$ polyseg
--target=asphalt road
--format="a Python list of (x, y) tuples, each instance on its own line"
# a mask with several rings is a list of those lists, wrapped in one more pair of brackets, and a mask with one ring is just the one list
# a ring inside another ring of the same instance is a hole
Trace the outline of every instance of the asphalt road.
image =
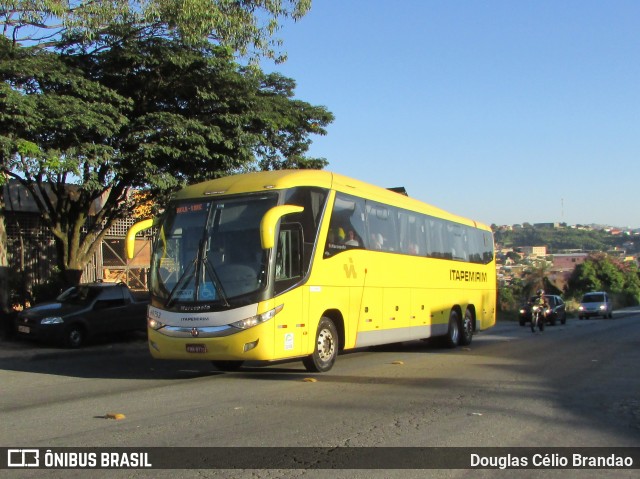
[[(39, 346), (21, 342), (0, 342), (0, 447), (103, 447), (192, 446), (433, 447), (464, 447), (472, 451), (481, 446), (504, 447), (536, 446), (581, 447), (640, 446), (640, 310), (615, 311), (613, 319), (570, 320), (537, 334), (514, 323), (503, 323), (474, 337), (471, 347), (451, 350), (419, 342), (355, 351), (340, 356), (332, 372), (312, 376), (299, 361), (262, 366), (251, 365), (236, 373), (219, 373), (206, 362), (155, 361), (149, 357), (143, 337), (135, 336), (74, 351)], [(318, 470), (301, 468), (278, 470), (87, 471), (11, 471), (11, 477), (236, 477), (240, 478), (321, 477), (466, 477), (471, 473), (463, 470)], [(500, 471), (472, 471), (473, 477), (637, 477), (637, 471), (537, 470)], [(109, 413), (125, 414), (122, 420), (106, 419)]]

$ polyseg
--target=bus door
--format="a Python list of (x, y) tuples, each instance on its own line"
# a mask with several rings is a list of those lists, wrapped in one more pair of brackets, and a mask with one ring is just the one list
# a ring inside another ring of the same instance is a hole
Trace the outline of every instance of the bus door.
[(280, 230), (276, 248), (275, 281), (276, 305), (283, 304), (283, 311), (274, 317), (275, 321), (274, 351), (276, 358), (284, 358), (306, 354), (309, 330), (307, 307), (308, 298), (303, 293), (303, 288), (294, 286), (301, 281), (303, 275), (302, 256), (302, 228), (298, 223), (283, 225)]

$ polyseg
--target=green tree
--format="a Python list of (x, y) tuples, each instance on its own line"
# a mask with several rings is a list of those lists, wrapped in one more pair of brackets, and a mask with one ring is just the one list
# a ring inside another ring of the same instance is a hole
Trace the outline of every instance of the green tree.
[(523, 279), (523, 287), (522, 291), (525, 297), (530, 297), (539, 289), (548, 289), (549, 282), (548, 282), (547, 278), (551, 265), (550, 263), (542, 259), (537, 259), (532, 263), (531, 267), (527, 270)]
[(279, 51), (282, 41), (274, 37), (283, 20), (289, 19), (298, 20), (308, 12), (311, 6), (311, 0), (180, 0), (113, 0), (109, 1), (77, 0), (5, 0), (0, 8), (0, 24), (3, 28), (3, 35), (15, 43), (51, 47), (72, 37), (84, 43), (95, 40), (115, 26), (126, 25), (146, 37), (155, 36), (163, 37), (174, 36), (189, 44), (217, 43), (243, 55), (250, 55), (254, 60), (261, 56), (283, 61), (286, 55)]
[(7, 245), (7, 237), (6, 224), (4, 214), (5, 210), (4, 197), (4, 186), (6, 182), (6, 175), (1, 173), (0, 178), (0, 316), (9, 313), (9, 269)]
[(591, 255), (582, 263), (575, 268), (568, 282), (568, 294), (578, 297), (586, 292), (604, 290), (616, 295), (624, 304), (636, 304), (640, 299), (640, 280), (638, 276), (638, 269), (635, 264), (619, 262), (605, 253), (597, 253)]
[(59, 53), (16, 47), (0, 40), (0, 146), (2, 172), (20, 182), (31, 192), (56, 240), (59, 267), (68, 282), (78, 282), (84, 265), (110, 226), (119, 218), (129, 215), (137, 205), (130, 193), (131, 188), (147, 189), (157, 195), (164, 194), (186, 183), (218, 177), (241, 169), (324, 166), (325, 160), (306, 157), (310, 134), (323, 134), (334, 117), (326, 109), (293, 99), (295, 82), (277, 74), (267, 75), (254, 68), (243, 68), (234, 62), (228, 49), (211, 45), (188, 46), (179, 40), (137, 36), (131, 32), (114, 31), (113, 38), (119, 41), (89, 56), (83, 46), (74, 45)]
[[(0, 23), (2, 34), (14, 48), (21, 46), (44, 49), (75, 43), (98, 46), (102, 37), (109, 37), (113, 27), (125, 26), (145, 37), (177, 38), (191, 45), (200, 45), (212, 42), (249, 58), (255, 64), (260, 57), (267, 57), (279, 62), (285, 60), (286, 54), (281, 51), (282, 42), (274, 36), (285, 19), (299, 20), (310, 10), (311, 0), (185, 0), (178, 2), (171, 0), (146, 0), (142, 1), (116, 0), (105, 2), (89, 0), (5, 0), (0, 7)], [(12, 106), (17, 117), (11, 121), (33, 120), (27, 112), (33, 112), (33, 101), (25, 96), (19, 99), (4, 84), (0, 96), (1, 106)], [(0, 290), (7, 292), (8, 272), (4, 216), (0, 215)], [(16, 148), (20, 138), (9, 132), (3, 140), (0, 162), (6, 166), (9, 158), (19, 155)], [(3, 292), (0, 296), (0, 308), (7, 311), (8, 305)], [(0, 211), (4, 211), (3, 200), (0, 194)], [(22, 155), (22, 161), (32, 158)], [(42, 199), (46, 204), (48, 200), (46, 195)], [(58, 208), (66, 208), (61, 203)]]

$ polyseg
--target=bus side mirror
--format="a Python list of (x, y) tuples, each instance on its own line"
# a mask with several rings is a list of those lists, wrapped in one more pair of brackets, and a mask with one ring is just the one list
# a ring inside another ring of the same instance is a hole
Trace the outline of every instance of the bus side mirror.
[(275, 232), (277, 223), (282, 217), (289, 214), (302, 212), (305, 207), (292, 205), (279, 205), (281, 206), (276, 206), (268, 210), (263, 217), (260, 224), (261, 245), (263, 249), (270, 249), (274, 247), (275, 243)]
[(131, 226), (127, 233), (126, 238), (126, 254), (128, 259), (132, 259), (134, 256), (135, 236), (141, 231), (153, 227), (154, 223), (154, 219), (149, 219), (138, 222)]

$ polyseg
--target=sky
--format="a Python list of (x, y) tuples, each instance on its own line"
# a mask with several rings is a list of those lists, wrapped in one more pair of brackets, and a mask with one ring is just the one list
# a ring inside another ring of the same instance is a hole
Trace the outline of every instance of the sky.
[(542, 0), (313, 0), (311, 11), (298, 22), (286, 22), (278, 34), (289, 59), (283, 64), (262, 66), (267, 71), (276, 71), (297, 81), (296, 97), (315, 105), (323, 105), (336, 116), (326, 136), (314, 136), (309, 155), (328, 159), (328, 170), (384, 187), (404, 186), (410, 196), (454, 213), (491, 225), (554, 222), (640, 228), (640, 0)]

